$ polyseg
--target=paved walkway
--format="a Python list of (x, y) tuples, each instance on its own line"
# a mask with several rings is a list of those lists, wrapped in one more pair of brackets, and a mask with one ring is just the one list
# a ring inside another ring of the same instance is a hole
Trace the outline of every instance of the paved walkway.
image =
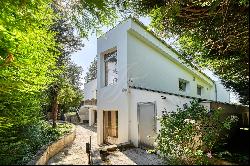
[[(80, 125), (76, 125), (76, 137), (73, 143), (65, 148), (63, 150), (53, 157), (48, 161), (48, 165), (87, 165), (88, 163), (88, 157), (85, 151), (86, 142), (89, 142), (89, 138), (91, 135), (92, 148), (90, 149), (96, 149), (100, 148), (97, 144), (97, 139), (96, 128), (94, 127), (90, 127), (86, 124), (82, 124)], [(110, 152), (108, 156), (106, 161), (101, 161), (97, 164), (99, 165), (163, 165), (163, 160), (159, 159), (157, 155), (151, 154), (146, 153), (146, 151), (139, 148), (131, 148), (124, 151), (119, 151), (119, 150), (112, 152)]]
[(92, 149), (97, 148), (97, 139), (96, 128), (94, 127), (90, 127), (86, 124), (82, 125), (83, 124), (79, 125), (76, 125), (76, 137), (73, 143), (65, 148), (63, 150), (53, 157), (48, 161), (48, 165), (87, 165), (88, 163), (88, 157), (85, 151), (87, 141), (88, 143), (91, 135)]

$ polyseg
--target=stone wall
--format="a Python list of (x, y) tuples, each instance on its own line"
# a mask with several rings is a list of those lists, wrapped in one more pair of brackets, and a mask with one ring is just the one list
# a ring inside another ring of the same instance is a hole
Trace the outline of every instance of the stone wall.
[(55, 142), (49, 144), (44, 146), (38, 151), (33, 160), (32, 160), (26, 165), (46, 165), (49, 159), (55, 155), (65, 147), (74, 141), (74, 140), (76, 136), (76, 129), (74, 125), (72, 129), (67, 135), (65, 135)]

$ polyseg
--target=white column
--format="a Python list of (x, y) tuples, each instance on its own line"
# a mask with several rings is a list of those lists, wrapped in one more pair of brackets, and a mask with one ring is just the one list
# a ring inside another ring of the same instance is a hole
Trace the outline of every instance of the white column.
[(91, 108), (88, 109), (89, 113), (89, 126), (92, 126), (93, 122), (92, 123), (92, 118), (93, 114), (92, 116), (93, 112)]
[(94, 108), (90, 108), (89, 111), (89, 126), (90, 126), (94, 125), (94, 120), (95, 116), (93, 115), (95, 115), (94, 112)]
[(103, 142), (103, 111), (101, 110), (97, 110), (97, 141), (98, 145), (101, 145)]

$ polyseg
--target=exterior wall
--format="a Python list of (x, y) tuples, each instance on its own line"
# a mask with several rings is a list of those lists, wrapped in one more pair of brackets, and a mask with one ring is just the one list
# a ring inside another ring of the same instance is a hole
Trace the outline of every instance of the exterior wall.
[(91, 108), (87, 109), (89, 110), (89, 126), (90, 126), (94, 125), (95, 121), (94, 123), (95, 120), (95, 116), (94, 113), (96, 109), (96, 107)]
[(82, 123), (82, 121), (88, 121), (89, 119), (89, 111), (88, 107), (82, 106), (81, 106), (79, 110), (79, 115)]
[[(179, 94), (202, 98), (211, 100), (215, 100), (215, 90), (214, 83), (210, 80), (200, 74), (193, 72), (186, 67), (183, 67), (175, 61), (179, 61), (177, 55), (172, 51), (166, 47), (162, 47), (162, 43), (153, 38), (154, 37), (136, 24), (134, 22), (132, 25), (137, 31), (146, 37), (139, 36), (136, 31), (129, 31), (128, 36), (128, 78), (130, 81), (130, 85), (163, 91)], [(188, 87), (186, 92), (179, 91), (179, 78), (189, 81)], [(201, 96), (197, 95), (197, 84), (203, 86), (202, 94)], [(159, 48), (154, 47), (153, 41), (159, 47)], [(171, 60), (170, 56), (176, 60)]]
[[(162, 115), (162, 111), (172, 112), (177, 110), (177, 105), (182, 108), (184, 103), (185, 104), (189, 104), (189, 103), (192, 99), (185, 98), (177, 96), (165, 94), (154, 92), (147, 91), (134, 89), (130, 89), (128, 94), (129, 98), (130, 105), (129, 110), (130, 113), (129, 118), (129, 138), (132, 143), (136, 146), (138, 146), (138, 136), (137, 109), (137, 103), (140, 102), (155, 102), (156, 104), (157, 117), (161, 117)], [(158, 120), (157, 122), (156, 131), (158, 132), (160, 129), (160, 124)], [(161, 96), (167, 97), (163, 100)]]
[(84, 84), (84, 100), (87, 100), (96, 99), (97, 82), (97, 79), (95, 79), (89, 82)]
[[(105, 35), (98, 38), (97, 43), (97, 53), (98, 57), (97, 66), (98, 70), (97, 71), (97, 99), (98, 97), (97, 104), (97, 134), (98, 132), (97, 140), (99, 144), (103, 143), (103, 111), (112, 111), (118, 110), (118, 143), (124, 142), (128, 141), (128, 102), (127, 96), (125, 92), (127, 89), (127, 37), (126, 33), (128, 28), (129, 28), (132, 21), (128, 20), (121, 24), (115, 28), (105, 34)], [(118, 81), (116, 85), (105, 86), (105, 82), (104, 59), (103, 55), (106, 51), (112, 49), (117, 49), (117, 59)]]
[(229, 103), (230, 101), (230, 95), (229, 91), (227, 91), (225, 87), (220, 83), (222, 82), (216, 81), (218, 82), (214, 82), (216, 83), (217, 93), (217, 101)]

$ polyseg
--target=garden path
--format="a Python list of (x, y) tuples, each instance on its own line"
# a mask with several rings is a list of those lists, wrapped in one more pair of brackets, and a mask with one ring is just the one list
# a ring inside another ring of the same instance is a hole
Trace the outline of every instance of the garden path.
[[(97, 144), (97, 140), (96, 127), (90, 127), (86, 124), (79, 124), (77, 125), (76, 126), (76, 137), (72, 144), (63, 149), (63, 150), (53, 157), (48, 161), (48, 165), (87, 165), (88, 163), (88, 156), (85, 150), (86, 143), (89, 142), (89, 137), (91, 136), (92, 147), (91, 148), (92, 150), (100, 148)], [(164, 162), (160, 159), (159, 159), (157, 155), (153, 154), (148, 154), (146, 151), (139, 148), (132, 148), (122, 151), (117, 150), (113, 152), (110, 153), (107, 157), (108, 161), (102, 161), (98, 163), (95, 164), (99, 165), (162, 165)]]
[(97, 148), (97, 139), (96, 128), (94, 127), (90, 127), (86, 124), (78, 124), (80, 125), (76, 125), (76, 137), (72, 144), (63, 149), (63, 150), (53, 157), (48, 161), (48, 165), (87, 165), (88, 163), (88, 156), (86, 152), (85, 151), (86, 145), (87, 141), (88, 143), (91, 135), (92, 148), (91, 146), (92, 149)]

